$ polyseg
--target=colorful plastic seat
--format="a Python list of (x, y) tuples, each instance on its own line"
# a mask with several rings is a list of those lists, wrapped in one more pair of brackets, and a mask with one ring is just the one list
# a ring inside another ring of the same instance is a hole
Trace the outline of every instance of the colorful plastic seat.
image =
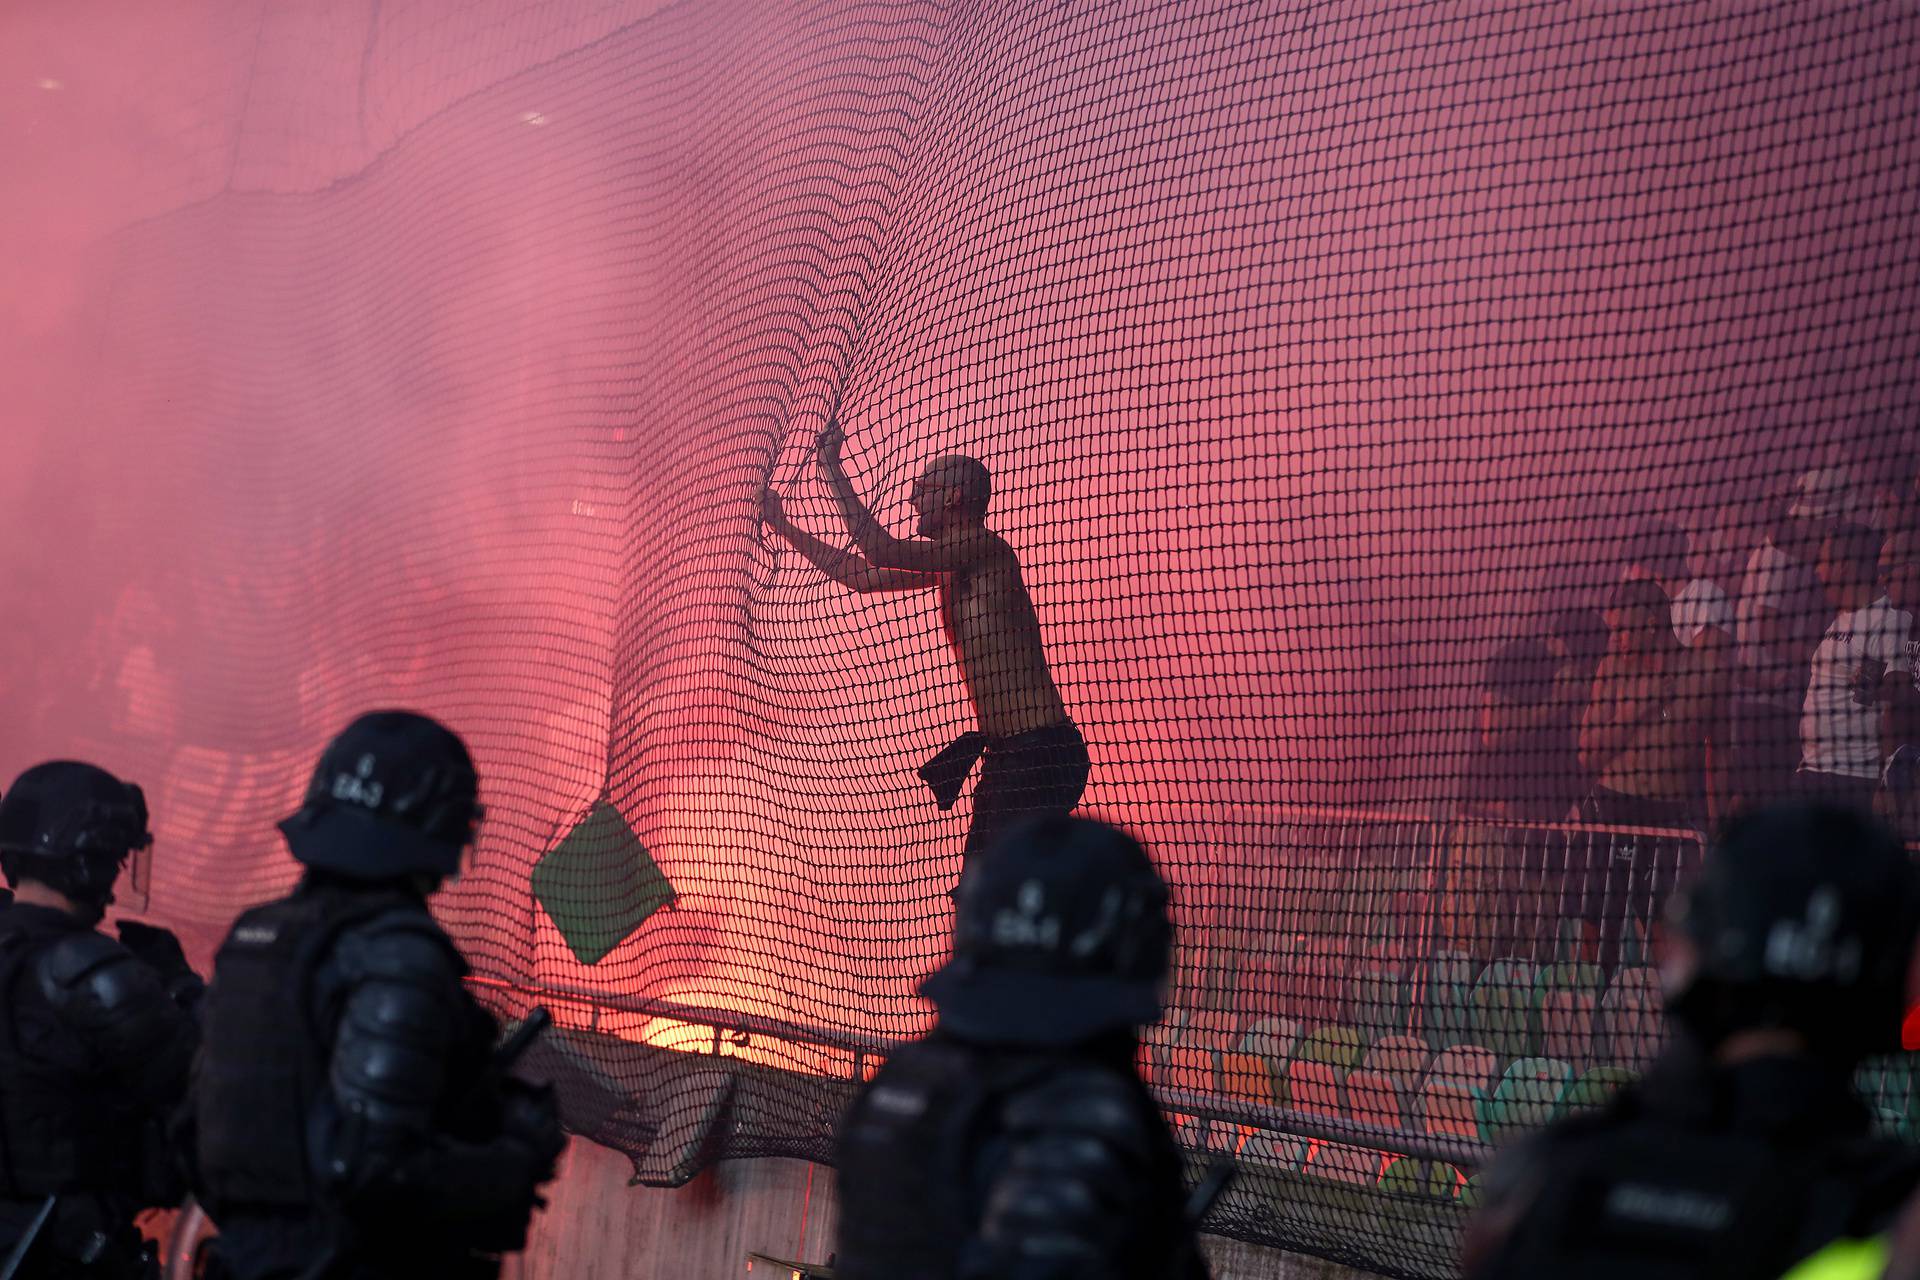
[[(1275, 1074), (1270, 1060), (1261, 1056), (1245, 1053), (1228, 1053), (1220, 1056), (1218, 1063), (1220, 1090), (1231, 1097), (1266, 1106), (1275, 1103)], [(1284, 1061), (1280, 1067), (1284, 1073)]]
[(1471, 990), (1475, 974), (1471, 957), (1459, 952), (1442, 952), (1435, 955), (1424, 968), (1424, 995), (1422, 1009), (1427, 1038), (1437, 1048), (1444, 1049), (1456, 1044), (1472, 1043), (1473, 1037), (1471, 1022)]
[(1295, 1059), (1323, 1063), (1337, 1067), (1343, 1074), (1358, 1065), (1366, 1047), (1367, 1039), (1358, 1029), (1349, 1026), (1334, 1025), (1320, 1027), (1307, 1036), (1295, 1050)]
[(1562, 1112), (1569, 1112), (1596, 1109), (1606, 1104), (1619, 1089), (1636, 1081), (1638, 1077), (1632, 1070), (1623, 1067), (1604, 1065), (1590, 1068), (1571, 1085), (1562, 1102)]
[(1541, 1051), (1546, 1056), (1562, 1059), (1579, 1066), (1589, 1063), (1597, 1056), (1595, 1025), (1597, 998), (1595, 991), (1577, 988), (1551, 987), (1544, 992), (1539, 1012), (1539, 1040)]
[(1299, 1170), (1305, 1164), (1310, 1144), (1308, 1140), (1267, 1130), (1255, 1130), (1241, 1142), (1236, 1158), (1244, 1165), (1256, 1169), (1264, 1168), (1291, 1172)]
[(1234, 1046), (1237, 1052), (1257, 1055), (1283, 1064), (1293, 1056), (1293, 1051), (1302, 1034), (1301, 1024), (1296, 1020), (1280, 1016), (1268, 1016), (1260, 1019), (1249, 1026)]
[(1377, 1186), (1380, 1191), (1390, 1194), (1437, 1200), (1451, 1200), (1457, 1198), (1462, 1177), (1456, 1168), (1443, 1162), (1423, 1160), (1405, 1156), (1396, 1156), (1389, 1159), (1382, 1171)]
[(1341, 1143), (1320, 1141), (1310, 1144), (1304, 1172), (1313, 1177), (1370, 1189), (1377, 1185), (1386, 1155), (1377, 1150)]
[(1415, 1035), (1399, 1034), (1382, 1037), (1375, 1041), (1363, 1057), (1360, 1066), (1364, 1069), (1387, 1075), (1396, 1081), (1404, 1094), (1410, 1096), (1416, 1093), (1426, 1074), (1434, 1055), (1424, 1039)]
[(1382, 1073), (1360, 1069), (1349, 1074), (1344, 1083), (1350, 1116), (1356, 1123), (1376, 1128), (1399, 1129), (1407, 1124), (1406, 1094), (1397, 1081)]
[(1544, 1127), (1558, 1114), (1564, 1098), (1574, 1079), (1574, 1071), (1565, 1061), (1545, 1057), (1518, 1059), (1510, 1065), (1482, 1111), (1482, 1132), (1490, 1141), (1503, 1142), (1520, 1132)]
[(1435, 1060), (1414, 1106), (1419, 1130), (1431, 1136), (1453, 1137), (1476, 1141), (1481, 1140), (1481, 1113), (1488, 1096), (1496, 1061), (1491, 1051), (1479, 1046), (1457, 1046), (1444, 1052)]
[(1349, 978), (1346, 994), (1349, 1017), (1353, 1023), (1375, 1038), (1404, 1031), (1408, 1022), (1404, 988), (1397, 956), (1383, 948), (1375, 948), (1357, 962)]
[(1304, 1114), (1334, 1119), (1347, 1119), (1348, 1111), (1343, 1085), (1344, 1072), (1327, 1063), (1305, 1059), (1297, 1059), (1287, 1067), (1286, 1080), (1287, 1106)]
[(1536, 968), (1527, 962), (1509, 959), (1493, 962), (1482, 974), (1472, 991), (1470, 1024), (1474, 1032), (1473, 1039), (1504, 1057), (1525, 1057), (1533, 1051), (1533, 998), (1537, 976)]
[(1601, 1036), (1605, 1056), (1615, 1065), (1640, 1066), (1650, 1062), (1662, 1046), (1665, 1036), (1657, 974), (1652, 969), (1637, 968), (1619, 970), (1601, 998), (1596, 1023)]

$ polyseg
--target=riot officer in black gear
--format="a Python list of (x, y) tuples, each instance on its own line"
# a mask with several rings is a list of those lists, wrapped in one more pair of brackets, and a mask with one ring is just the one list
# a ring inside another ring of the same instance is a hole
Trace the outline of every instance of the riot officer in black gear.
[(1894, 836), (1867, 816), (1822, 805), (1791, 805), (1751, 814), (1731, 824), (1683, 901), (1662, 977), (1673, 1042), (1644, 1077), (1593, 1116), (1563, 1122), (1504, 1156), (1490, 1169), (1481, 1211), (1468, 1228), (1465, 1274), (1475, 1280), (1543, 1277), (1720, 1280), (1775, 1277), (1835, 1240), (1879, 1235), (1920, 1182), (1920, 1162), (1907, 1146), (1871, 1135), (1869, 1114), (1851, 1085), (1863, 1057), (1898, 1049), (1920, 921), (1920, 875)]
[(23, 1249), (17, 1279), (156, 1275), (154, 1258), (132, 1224), (140, 1209), (178, 1203), (186, 1189), (165, 1133), (165, 1120), (185, 1092), (198, 1031), (190, 1012), (202, 989), (171, 932), (122, 921), (117, 942), (94, 929), (113, 900), (114, 883), (131, 854), (152, 844), (142, 790), (93, 765), (58, 760), (28, 769), (0, 801), (0, 866), (14, 895), (0, 910), (0, 1261)]
[(292, 853), (308, 869), (292, 896), (244, 912), (219, 951), (204, 1014), (206, 1043), (194, 1075), (189, 1113), (196, 1192), (219, 1228), (218, 1258), (236, 1280), (294, 1277), (466, 1277), (498, 1274), (498, 1254), (522, 1248), (540, 1185), (551, 1178), (564, 1143), (551, 1093), (504, 1077), (491, 1065), (496, 1024), (463, 987), (466, 963), (426, 908), (427, 895), (459, 868), (480, 816), (475, 769), (461, 739), (426, 716), (380, 711), (355, 721), (325, 750), (300, 810), (280, 824)]
[(934, 1033), (899, 1050), (855, 1101), (843, 1128), (838, 1162), (841, 1214), (837, 1274), (844, 1280), (1060, 1280), (1084, 1277), (1190, 1280), (1207, 1274), (1185, 1211), (1181, 1162), (1164, 1120), (1136, 1071), (1137, 1031), (1163, 1013), (1172, 939), (1167, 888), (1136, 840), (1113, 827), (1083, 819), (1050, 815), (1018, 827), (966, 869), (960, 884), (953, 958), (921, 988), (940, 1010)]

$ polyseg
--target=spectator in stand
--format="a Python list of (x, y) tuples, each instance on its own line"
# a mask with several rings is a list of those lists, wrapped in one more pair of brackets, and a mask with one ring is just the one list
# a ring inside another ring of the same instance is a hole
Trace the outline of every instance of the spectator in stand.
[(1597, 672), (1579, 734), (1580, 762), (1595, 781), (1579, 808), (1583, 820), (1595, 824), (1679, 828), (1718, 820), (1724, 809), (1724, 771), (1708, 767), (1723, 758), (1728, 688), (1726, 669), (1710, 651), (1684, 648), (1672, 632), (1670, 598), (1652, 579), (1636, 577), (1617, 586), (1608, 606), (1609, 649)]
[(1881, 579), (1892, 607), (1907, 618), (1906, 659), (1912, 682), (1912, 691), (1893, 700), (1889, 708), (1889, 758), (1884, 773), (1880, 799), (1882, 815), (1909, 841), (1920, 842), (1920, 532), (1906, 530), (1888, 537), (1881, 553)]
[(1463, 812), (1468, 816), (1525, 822), (1564, 822), (1585, 788), (1570, 724), (1561, 716), (1556, 694), (1556, 660), (1545, 641), (1516, 640), (1504, 645), (1489, 661), (1483, 671), (1478, 745), (1469, 763), (1463, 791)]
[[(1608, 630), (1602, 614), (1595, 609), (1573, 608), (1564, 610), (1555, 616), (1549, 626), (1546, 642), (1557, 663), (1554, 678), (1556, 714), (1565, 726), (1569, 740), (1577, 743), (1579, 725), (1589, 703), (1594, 675), (1607, 650)], [(1590, 781), (1582, 772), (1578, 794), (1585, 796)]]
[[(1559, 660), (1544, 640), (1513, 640), (1491, 657), (1483, 671), (1478, 744), (1469, 761), (1461, 797), (1460, 816), (1492, 823), (1558, 823), (1567, 821), (1588, 784), (1577, 755), (1574, 721), (1562, 701)], [(1559, 845), (1519, 831), (1470, 822), (1459, 825), (1450, 905), (1461, 917), (1449, 933), (1452, 946), (1483, 958), (1516, 956), (1551, 962), (1569, 887), (1565, 858), (1554, 854)], [(1577, 892), (1584, 880), (1576, 876), (1571, 885)]]
[(1778, 796), (1789, 787), (1799, 758), (1799, 722), (1810, 655), (1826, 616), (1814, 568), (1822, 538), (1843, 506), (1820, 481), (1810, 483), (1817, 472), (1803, 478), (1796, 492), (1779, 498), (1761, 540), (1748, 557), (1735, 608), (1734, 653), (1735, 686), (1731, 750), (1730, 786), (1736, 804)]
[(1865, 811), (1872, 810), (1887, 754), (1895, 704), (1906, 706), (1913, 690), (1908, 652), (1909, 618), (1894, 608), (1880, 584), (1881, 534), (1863, 525), (1842, 524), (1825, 538), (1818, 563), (1819, 576), (1834, 612), (1813, 655), (1801, 719), (1801, 760), (1795, 783), (1804, 794)]
[(1735, 623), (1730, 596), (1715, 581), (1693, 574), (1693, 548), (1687, 533), (1668, 522), (1648, 522), (1629, 543), (1623, 581), (1648, 580), (1657, 583), (1670, 599), (1670, 620), (1677, 640), (1686, 647), (1713, 642), (1715, 637), (1730, 638)]

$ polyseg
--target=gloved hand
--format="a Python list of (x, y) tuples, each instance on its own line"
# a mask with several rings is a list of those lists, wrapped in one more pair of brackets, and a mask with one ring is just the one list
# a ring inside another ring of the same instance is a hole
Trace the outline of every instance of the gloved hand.
[(515, 1078), (508, 1078), (504, 1083), (505, 1094), (501, 1115), (502, 1135), (524, 1146), (534, 1156), (535, 1185), (549, 1181), (555, 1176), (558, 1157), (565, 1150), (568, 1139), (560, 1124), (556, 1094), (550, 1084), (535, 1085)]
[(177, 936), (169, 930), (137, 921), (121, 920), (117, 926), (120, 943), (137, 959), (167, 979), (193, 974)]

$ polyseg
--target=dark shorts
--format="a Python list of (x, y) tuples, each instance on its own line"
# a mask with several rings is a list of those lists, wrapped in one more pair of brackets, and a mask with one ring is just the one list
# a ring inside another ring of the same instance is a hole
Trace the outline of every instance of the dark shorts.
[(1084, 738), (1072, 722), (1066, 722), (991, 742), (986, 748), (981, 772), (973, 792), (972, 820), (964, 852), (968, 858), (991, 846), (1001, 835), (1024, 819), (1051, 814), (1069, 814), (1083, 796), (1090, 775), (1090, 761)]
[(1774, 798), (1789, 787), (1801, 754), (1799, 712), (1793, 709), (1748, 699), (1737, 699), (1732, 703), (1728, 771), (1733, 794), (1749, 804)]
[(1835, 805), (1869, 815), (1875, 813), (1875, 799), (1879, 789), (1879, 779), (1801, 770), (1792, 775), (1794, 793), (1803, 799)]

